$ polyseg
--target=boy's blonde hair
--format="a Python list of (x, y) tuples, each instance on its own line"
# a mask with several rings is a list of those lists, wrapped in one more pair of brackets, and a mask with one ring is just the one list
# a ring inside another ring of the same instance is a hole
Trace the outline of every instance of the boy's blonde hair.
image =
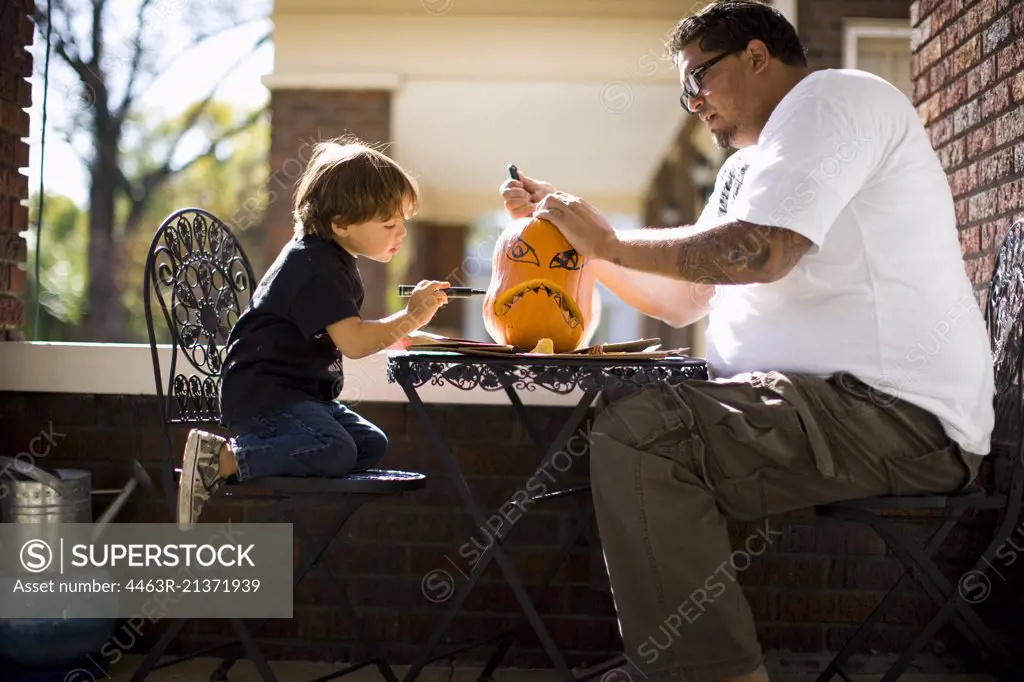
[(409, 201), (414, 213), (419, 201), (419, 190), (416, 181), (394, 161), (381, 152), (370, 147), (354, 137), (347, 136), (321, 142), (316, 145), (305, 169), (295, 186), (293, 210), (296, 234), (316, 236), (329, 241), (333, 238), (332, 219), (346, 225), (376, 220), (387, 220), (401, 213)]

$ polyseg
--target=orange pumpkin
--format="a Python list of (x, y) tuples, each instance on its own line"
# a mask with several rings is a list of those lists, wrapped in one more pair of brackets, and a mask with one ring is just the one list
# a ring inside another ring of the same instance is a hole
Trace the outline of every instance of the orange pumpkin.
[(499, 236), (493, 255), (491, 280), (483, 303), (483, 318), (487, 331), (496, 342), (532, 350), (542, 338), (551, 338), (555, 353), (573, 351), (588, 342), (596, 328), (596, 317), (593, 313), (596, 296), (593, 271), (553, 224), (544, 220), (527, 218), (516, 222)]

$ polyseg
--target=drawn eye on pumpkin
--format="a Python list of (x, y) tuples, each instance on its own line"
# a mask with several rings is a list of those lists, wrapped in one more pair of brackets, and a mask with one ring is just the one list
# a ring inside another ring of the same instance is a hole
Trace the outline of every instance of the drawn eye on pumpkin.
[(556, 253), (549, 262), (549, 268), (563, 268), (569, 270), (578, 270), (582, 267), (578, 253), (575, 249), (570, 249)]
[(527, 263), (539, 266), (539, 259), (533, 247), (519, 237), (516, 237), (508, 246), (505, 253), (506, 257), (513, 261)]

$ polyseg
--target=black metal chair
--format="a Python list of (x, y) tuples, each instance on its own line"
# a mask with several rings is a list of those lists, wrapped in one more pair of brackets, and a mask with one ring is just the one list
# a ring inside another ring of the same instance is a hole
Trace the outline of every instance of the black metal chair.
[[(223, 427), (219, 406), (219, 381), (229, 332), (246, 307), (257, 282), (241, 245), (225, 224), (206, 210), (188, 207), (170, 214), (156, 231), (146, 259), (143, 295), (163, 437), (162, 449), (163, 493), (172, 520), (176, 519), (177, 474), (171, 440), (171, 427)], [(312, 568), (320, 568), (340, 613), (364, 646), (367, 659), (318, 678), (316, 682), (332, 679), (374, 664), (388, 682), (398, 682), (381, 648), (363, 625), (336, 576), (321, 558), (353, 512), (368, 501), (424, 488), (426, 480), (423, 474), (400, 471), (373, 470), (340, 478), (265, 477), (244, 482), (227, 482), (218, 492), (233, 498), (254, 499), (271, 503), (258, 514), (261, 521), (292, 523), (294, 536), (301, 552), (293, 581), (296, 587)], [(265, 682), (276, 679), (253, 637), (265, 621), (256, 622), (252, 632), (244, 619), (230, 619), (239, 641), (194, 652), (160, 664), (156, 663), (188, 619), (173, 619), (153, 649), (148, 652), (131, 680), (142, 682), (150, 671), (229, 647), (229, 651), (210, 679), (225, 680), (233, 663), (244, 655), (251, 659)], [(151, 300), (158, 300), (170, 338), (169, 373), (163, 374)], [(298, 511), (323, 507), (333, 518), (328, 531), (317, 538), (303, 527)], [(187, 360), (186, 373), (178, 370), (179, 355)]]
[[(882, 682), (896, 680), (907, 669), (944, 624), (951, 622), (988, 660), (999, 680), (1024, 681), (1024, 667), (981, 619), (973, 607), (985, 598), (992, 585), (987, 575), (997, 551), (1005, 544), (1018, 522), (1024, 488), (1024, 406), (1022, 395), (1024, 367), (1024, 222), (1012, 225), (998, 254), (988, 292), (985, 316), (994, 357), (995, 389), (995, 426), (992, 438), (993, 459), (1003, 447), (1012, 458), (1007, 490), (988, 490), (976, 484), (956, 494), (942, 495), (874, 498), (830, 504), (817, 508), (818, 516), (870, 525), (905, 568), (905, 573), (817, 679), (826, 682), (838, 675), (849, 680), (842, 667), (861, 648), (874, 627), (881, 623), (906, 588), (916, 581), (940, 609), (883, 676)], [(955, 585), (948, 581), (933, 559), (946, 537), (968, 511), (994, 513), (1002, 518), (984, 552)], [(900, 520), (924, 514), (941, 522), (922, 549), (897, 528)]]

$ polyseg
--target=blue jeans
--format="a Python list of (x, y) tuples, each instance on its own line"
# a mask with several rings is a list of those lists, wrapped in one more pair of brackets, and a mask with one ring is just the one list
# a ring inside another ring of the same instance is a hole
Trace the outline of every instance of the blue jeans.
[(239, 480), (271, 476), (322, 477), (338, 477), (372, 468), (379, 463), (387, 451), (388, 441), (382, 430), (339, 402), (301, 401), (279, 412), (260, 415), (229, 426), (236, 435), (231, 440), (231, 446), (237, 460)]

